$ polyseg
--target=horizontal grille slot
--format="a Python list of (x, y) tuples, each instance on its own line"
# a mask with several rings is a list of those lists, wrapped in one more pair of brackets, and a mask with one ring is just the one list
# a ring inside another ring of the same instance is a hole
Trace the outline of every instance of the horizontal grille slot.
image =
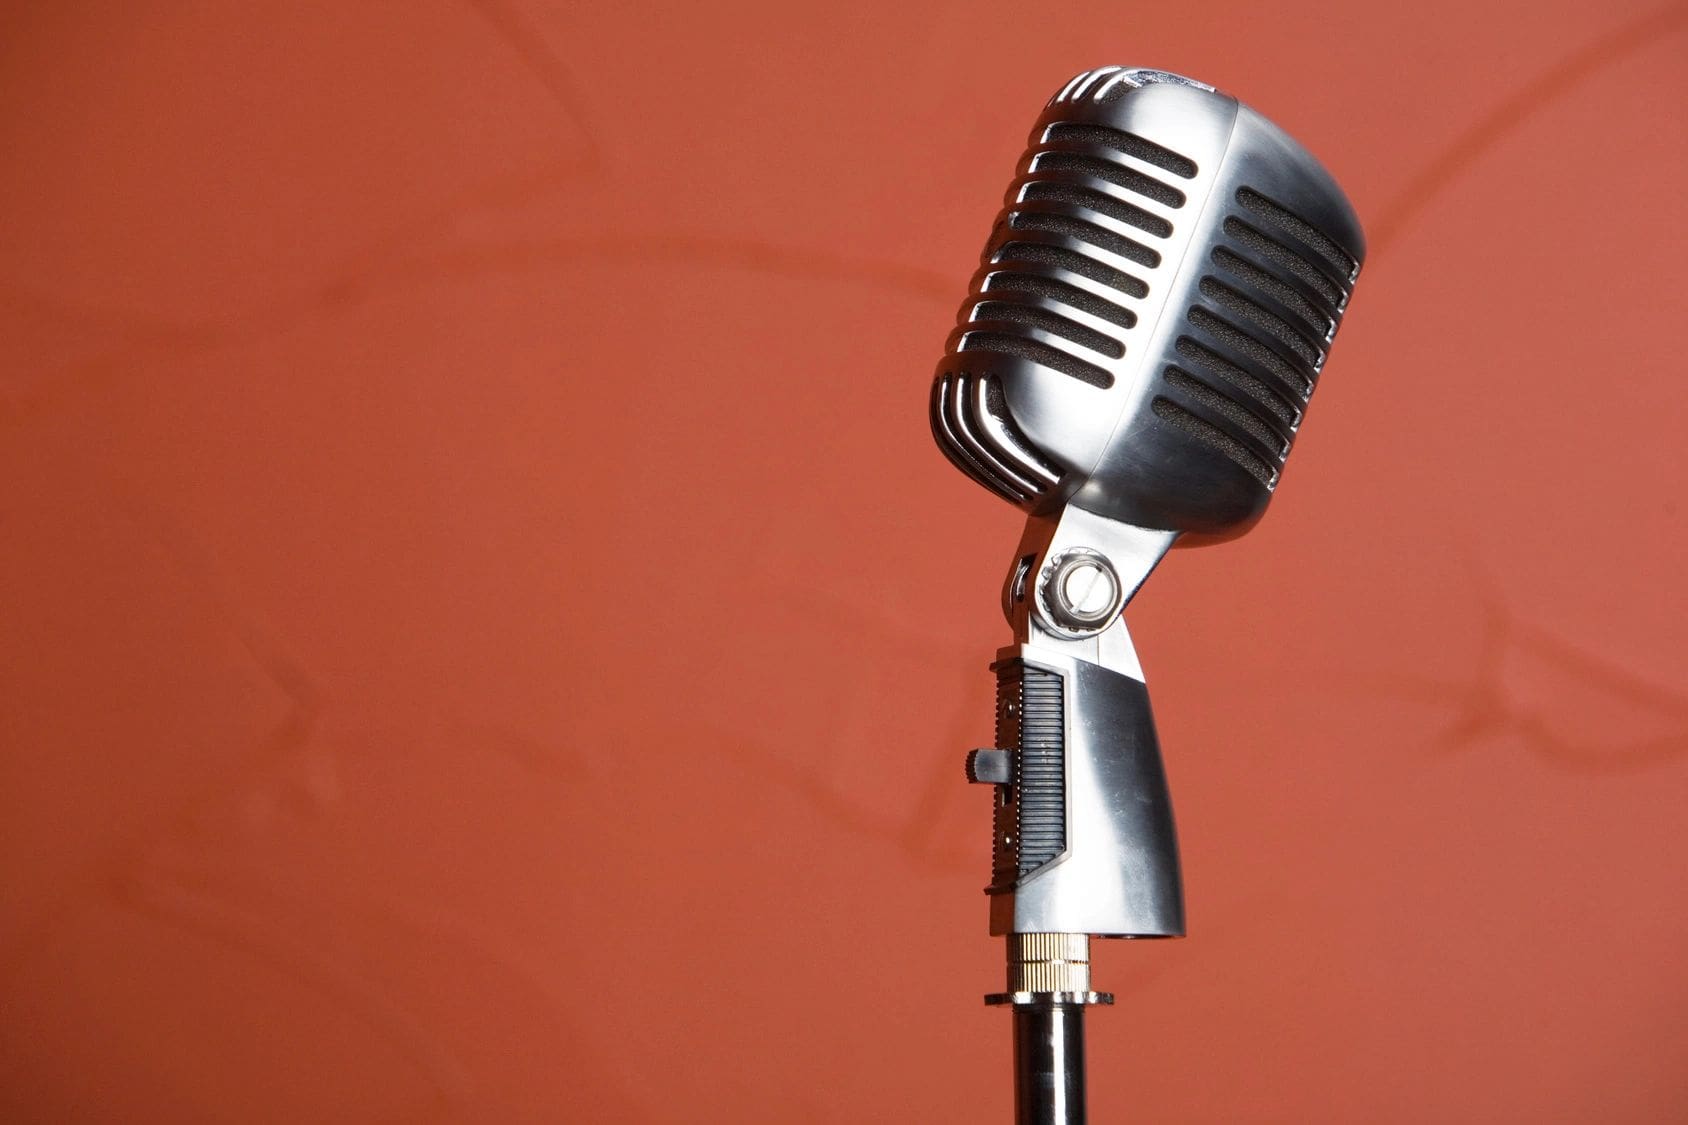
[(1070, 143), (1108, 147), (1186, 179), (1194, 178), (1198, 170), (1194, 161), (1134, 134), (1098, 125), (1072, 123), (1057, 123), (1048, 127), (1043, 137), (1044, 143)]
[(1102, 250), (1151, 268), (1158, 266), (1161, 257), (1156, 251), (1092, 223), (1062, 215), (1034, 212), (1016, 212), (1010, 220), (1011, 227), (1017, 230), (1038, 230), (1071, 238), (1088, 243)]
[(1232, 217), (1225, 220), (1224, 228), (1225, 233), (1263, 260), (1280, 267), (1317, 292), (1327, 304), (1332, 315), (1341, 311), (1345, 301), (1344, 292), (1325, 272), (1291, 249), (1270, 238), (1238, 219)]
[(1240, 441), (1164, 397), (1155, 397), (1150, 406), (1156, 416), (1194, 439), (1219, 450), (1268, 488), (1274, 487), (1277, 473), (1274, 468)]
[(1253, 324), (1291, 350), (1316, 372), (1324, 358), (1319, 348), (1310, 342), (1290, 324), (1254, 301), (1211, 277), (1203, 277), (1199, 285), (1200, 292), (1229, 312)]
[(1310, 376), (1297, 370), (1274, 350), (1205, 309), (1196, 306), (1189, 311), (1188, 318), (1193, 325), (1205, 331), (1222, 344), (1255, 363), (1273, 375), (1287, 388), (1292, 388), (1304, 403), (1313, 390)]
[(1028, 184), (1023, 190), (1022, 199), (1064, 203), (1090, 210), (1158, 237), (1167, 238), (1172, 232), (1172, 225), (1164, 219), (1133, 205), (1097, 191), (1063, 182), (1041, 181)]
[(1088, 349), (1116, 359), (1124, 355), (1124, 345), (1117, 340), (1049, 310), (1030, 305), (1001, 301), (989, 301), (978, 304), (971, 319), (976, 322), (1005, 321), (1021, 324), (1060, 336)]
[(1337, 270), (1340, 277), (1351, 284), (1358, 270), (1358, 263), (1336, 243), (1310, 223), (1281, 205), (1244, 186), (1237, 191), (1236, 198), (1240, 204), (1261, 219), (1297, 239), (1312, 249), (1331, 266)]
[(1018, 357), (1044, 366), (1101, 389), (1107, 389), (1114, 384), (1113, 376), (1106, 370), (1038, 340), (992, 332), (970, 332), (965, 335), (958, 351), (990, 350)]
[(1000, 272), (990, 275), (985, 284), (984, 292), (988, 294), (1006, 290), (1030, 293), (1050, 301), (1067, 305), (1127, 329), (1134, 326), (1137, 318), (1132, 311), (1083, 289), (1062, 281), (1028, 273)]
[(1212, 254), (1213, 262), (1244, 283), (1260, 290), (1301, 318), (1306, 329), (1316, 337), (1328, 341), (1334, 331), (1334, 321), (1316, 308), (1294, 288), (1225, 248), (1217, 247)]
[(1046, 244), (1016, 241), (1005, 244), (993, 256), (993, 263), (1026, 262), (1059, 269), (1087, 278), (1131, 296), (1141, 298), (1148, 294), (1148, 285), (1139, 279), (1065, 247)]
[(1179, 355), (1192, 365), (1237, 387), (1271, 412), (1291, 433), (1299, 425), (1301, 411), (1286, 398), (1284, 392), (1264, 382), (1187, 336), (1180, 336), (1175, 346)]
[(1136, 170), (1106, 160), (1080, 154), (1060, 152), (1043, 152), (1036, 157), (1031, 170), (1035, 172), (1068, 172), (1103, 180), (1172, 208), (1181, 208), (1186, 201), (1184, 193)]
[(1287, 436), (1278, 433), (1261, 418), (1243, 406), (1176, 366), (1169, 366), (1163, 371), (1166, 383), (1230, 422), (1243, 432), (1274, 452), (1280, 461), (1288, 452)]

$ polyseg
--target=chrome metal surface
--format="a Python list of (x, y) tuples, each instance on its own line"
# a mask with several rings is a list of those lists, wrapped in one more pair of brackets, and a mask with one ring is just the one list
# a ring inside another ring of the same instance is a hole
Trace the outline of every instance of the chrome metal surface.
[(1031, 993), (1086, 993), (1090, 991), (1090, 937), (1085, 934), (1057, 933), (1020, 933), (1011, 935), (1005, 943), (1006, 994)]
[(1014, 1007), (1014, 1052), (1017, 1125), (1083, 1125), (1086, 1119), (1083, 1022), (1084, 1006), (1046, 1001)]
[(1235, 537), (1261, 517), (1276, 486), (1365, 255), (1360, 225), (1340, 189), (1313, 157), (1264, 117), (1210, 86), (1163, 71), (1105, 66), (1076, 76), (1053, 97), (1036, 124), (931, 387), (931, 425), (940, 449), (959, 469), (1030, 516), (1003, 587), (1002, 603), (1015, 643), (999, 652), (997, 745), (969, 757), (968, 779), (994, 786), (990, 932), (1007, 936), (1008, 990), (986, 1000), (1014, 1007), (1017, 1120), (1023, 1125), (1080, 1125), (1084, 1118), (1082, 1006), (1113, 999), (1090, 990), (1089, 936), (1166, 937), (1184, 933), (1183, 893), (1172, 807), (1142, 670), (1120, 613), (1172, 546)]
[(1013, 1006), (1049, 1003), (1108, 1006), (1115, 1004), (1115, 996), (1111, 993), (1091, 991), (1079, 993), (1071, 992), (1047, 993), (1020, 992), (987, 994), (983, 1000), (987, 1006)]
[(940, 447), (957, 467), (1031, 516), (1002, 590), (1015, 644), (999, 653), (999, 756), (981, 759), (998, 796), (993, 831), (992, 932), (1170, 937), (1185, 929), (1178, 855), (1170, 800), (1140, 663), (1119, 613), (1175, 542), (1205, 542), (1240, 534), (1261, 516), (1276, 485), (1365, 254), (1359, 223), (1339, 187), (1311, 155), (1263, 116), (1211, 86), (1159, 70), (1105, 66), (1076, 76), (1055, 94), (1036, 124), (933, 382), (932, 423)]
[[(1043, 596), (1061, 559), (1074, 555), (1087, 554), (1105, 558), (1118, 586), (1118, 606), (1109, 619), (1118, 615), (1174, 543), (1178, 533), (1136, 527), (1090, 513), (1075, 505), (1048, 516), (1033, 516), (1027, 523), (1004, 589), (1003, 602), (1006, 617), (1018, 636), (1024, 634), (1032, 617), (1036, 628), (1058, 640), (1077, 640), (1099, 636), (1096, 628), (1075, 629), (1055, 615)], [(1034, 598), (1020, 580), (1022, 565), (1028, 574), (1036, 574)]]
[[(1120, 611), (1173, 544), (1176, 533), (1129, 526), (1070, 505), (1053, 517), (1034, 516), (1028, 523), (1004, 589), (1004, 604), (1017, 644), (999, 652), (996, 667), (1022, 669), (1059, 683), (1059, 767), (1044, 764), (1053, 746), (1049, 735), (1040, 733), (1035, 750), (1028, 750), (1022, 721), (998, 725), (1011, 765), (1009, 782), (1000, 785), (993, 837), (990, 925), (992, 934), (1073, 933), (1125, 937), (1176, 937), (1184, 932), (1180, 867), (1170, 799), (1140, 664)], [(1050, 604), (1053, 588), (1078, 559), (1103, 561), (1117, 583), (1117, 605), (1106, 620), (1078, 630)], [(1058, 783), (1061, 818), (1058, 834), (1030, 804), (1049, 805), (1048, 785)], [(1054, 838), (1061, 844), (1029, 854), (1029, 845)], [(1026, 574), (1036, 574), (1035, 591), (1027, 590)]]
[[(991, 887), (990, 929), (992, 934), (1075, 933), (1114, 937), (1162, 937), (1183, 935), (1184, 921), (1180, 866), (1170, 798), (1146, 690), (1142, 680), (1103, 665), (1081, 651), (1087, 644), (1040, 639), (1001, 650), (999, 661), (1017, 660), (1022, 666), (1058, 675), (1064, 699), (1064, 848), (1048, 862), (1019, 873), (1011, 884)], [(1129, 647), (1122, 621), (1110, 628)]]
[(1069, 631), (1086, 634), (1106, 628), (1122, 606), (1119, 580), (1108, 560), (1100, 554), (1087, 548), (1078, 548), (1051, 559), (1040, 582), (1040, 605), (1057, 625)]

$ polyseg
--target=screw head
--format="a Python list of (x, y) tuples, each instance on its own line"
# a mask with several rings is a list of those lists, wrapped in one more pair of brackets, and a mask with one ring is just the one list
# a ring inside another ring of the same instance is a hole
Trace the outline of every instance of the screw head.
[(1114, 569), (1105, 557), (1096, 552), (1081, 548), (1064, 552), (1054, 560), (1047, 570), (1042, 584), (1043, 600), (1051, 618), (1060, 626), (1072, 632), (1088, 634), (1099, 631), (1110, 624), (1121, 607), (1121, 585)]

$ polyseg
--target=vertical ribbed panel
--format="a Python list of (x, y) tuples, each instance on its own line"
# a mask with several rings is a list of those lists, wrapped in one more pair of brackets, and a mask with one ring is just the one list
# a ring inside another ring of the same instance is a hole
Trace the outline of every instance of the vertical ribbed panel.
[[(1008, 890), (1013, 887), (1018, 873), (1017, 822), (1018, 811), (1017, 786), (1012, 784), (996, 788), (998, 798), (993, 814), (992, 876), (990, 886), (992, 890)], [(1016, 758), (1019, 735), (1021, 661), (1003, 661), (993, 666), (998, 675), (996, 746)], [(1013, 774), (1017, 780), (1017, 764)]]
[(1016, 659), (998, 663), (997, 745), (1013, 753), (1013, 781), (997, 806), (993, 831), (993, 889), (1010, 889), (1019, 877), (1056, 858), (1066, 849), (1065, 766), (1063, 680), (1058, 674), (1029, 666)]
[(1021, 726), (1016, 775), (1019, 798), (1019, 871), (1022, 875), (1050, 861), (1065, 850), (1064, 716), (1062, 679), (1058, 674), (1024, 666), (1021, 675)]

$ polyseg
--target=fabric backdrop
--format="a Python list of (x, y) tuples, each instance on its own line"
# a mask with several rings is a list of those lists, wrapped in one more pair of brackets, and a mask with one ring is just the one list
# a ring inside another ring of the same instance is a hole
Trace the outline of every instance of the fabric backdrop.
[(1120, 1002), (1091, 1018), (1091, 1097), (1097, 1122), (1660, 1122), (1688, 1117), (1688, 724), (1682, 252), (1688, 241), (1688, 8), (1679, 3), (952, 3), (752, 4), (489, 0), (234, 4), (39, 1), (7, 4), (0, 39), (0, 1113), (9, 1122), (990, 1122), (1009, 1118), (1009, 1019), (979, 1001), (1000, 984), (1000, 944), (986, 936), (987, 795), (961, 782), (962, 752), (990, 740), (998, 591), (1020, 516), (948, 467), (925, 432), (928, 378), (1032, 119), (1068, 75), (1110, 61), (1179, 70), (1231, 90), (1303, 139), (1350, 191), (1372, 253), (1272, 512), (1246, 539), (1171, 557), (1130, 610), (1175, 788), (1191, 919), (1186, 941), (1099, 946), (1095, 976)]

